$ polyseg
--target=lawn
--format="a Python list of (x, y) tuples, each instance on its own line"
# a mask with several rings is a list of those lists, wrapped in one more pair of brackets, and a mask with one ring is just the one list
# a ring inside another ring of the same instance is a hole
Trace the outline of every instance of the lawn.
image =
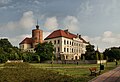
[[(7, 64), (0, 64), (0, 82), (87, 82), (91, 79), (95, 77), (96, 76), (90, 76), (90, 73), (89, 68), (92, 67), (97, 67), (98, 70), (99, 68), (99, 63), (98, 65), (96, 64), (77, 64), (79, 65), (73, 64), (43, 64), (37, 63), (35, 64), (31, 63), (33, 64), (25, 63), (9, 63), (11, 64), (5, 63)], [(103, 73), (116, 67), (115, 62), (110, 62), (112, 63), (108, 63), (106, 67), (106, 64), (104, 64), (105, 68), (105, 70), (101, 72)]]
[[(83, 82), (85, 82), (86, 80), (86, 82), (91, 79), (95, 77), (96, 76), (90, 76), (90, 73), (89, 68), (94, 67), (96, 67), (99, 71), (99, 66), (101, 65), (97, 64), (77, 64), (79, 65), (73, 64), (52, 64), (54, 65), (50, 64), (30, 64), (36, 68), (42, 68), (47, 70), (51, 70), (57, 72), (62, 75), (66, 75), (81, 79)], [(116, 67), (115, 62), (109, 62), (109, 64), (108, 62), (106, 66), (106, 63), (102, 65), (104, 65), (104, 70), (101, 71), (101, 74), (110, 70), (111, 70)]]

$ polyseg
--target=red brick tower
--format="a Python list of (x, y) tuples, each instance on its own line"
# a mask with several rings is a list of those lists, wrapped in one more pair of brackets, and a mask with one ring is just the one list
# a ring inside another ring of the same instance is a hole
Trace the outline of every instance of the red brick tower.
[(42, 43), (43, 41), (43, 31), (39, 29), (39, 25), (37, 23), (36, 28), (37, 29), (33, 29), (32, 32), (33, 45), (33, 49), (35, 46), (36, 45), (39, 43)]

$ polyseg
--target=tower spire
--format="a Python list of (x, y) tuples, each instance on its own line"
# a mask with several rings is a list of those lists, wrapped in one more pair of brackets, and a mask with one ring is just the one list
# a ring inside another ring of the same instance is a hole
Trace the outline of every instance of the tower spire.
[(36, 29), (39, 29), (38, 20), (37, 18), (37, 22)]
[(37, 20), (37, 26), (38, 24), (38, 18)]
[(97, 51), (99, 51), (98, 46), (97, 44)]

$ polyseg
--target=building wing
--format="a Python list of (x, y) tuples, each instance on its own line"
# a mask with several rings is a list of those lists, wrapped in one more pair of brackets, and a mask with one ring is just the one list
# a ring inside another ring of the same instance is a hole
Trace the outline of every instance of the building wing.
[(32, 38), (29, 38), (27, 37), (18, 45), (23, 44), (32, 44), (33, 41)]
[[(67, 31), (69, 30), (57, 30), (53, 31), (50, 35), (45, 38), (45, 40), (56, 38), (60, 37), (64, 37), (70, 39), (77, 38), (78, 36), (78, 35), (73, 34), (69, 32)], [(84, 43), (88, 44), (88, 42), (86, 41), (79, 35), (79, 39), (81, 39)]]

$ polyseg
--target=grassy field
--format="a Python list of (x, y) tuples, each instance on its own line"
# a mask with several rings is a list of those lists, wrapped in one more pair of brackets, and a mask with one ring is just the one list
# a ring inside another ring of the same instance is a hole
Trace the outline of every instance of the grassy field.
[[(60, 72), (58, 73), (62, 75), (67, 75), (72, 77), (79, 78), (79, 80), (83, 81), (81, 82), (86, 82), (95, 77), (96, 76), (90, 76), (90, 73), (89, 68), (94, 67), (95, 67), (99, 70), (100, 67), (99, 66), (101, 65), (97, 64), (77, 64), (79, 65), (73, 64), (52, 64), (54, 65), (50, 64), (30, 64), (36, 68), (42, 68), (47, 70), (51, 70), (56, 72)], [(104, 70), (101, 71), (101, 74), (110, 70), (111, 70), (116, 67), (115, 62), (109, 62), (109, 64), (108, 62), (106, 66), (106, 64), (102, 64), (104, 65)]]
[[(20, 63), (9, 63), (11, 64), (5, 63), (7, 64), (0, 64), (0, 82), (87, 82), (91, 79), (95, 77), (96, 76), (90, 76), (90, 73), (89, 68), (92, 67), (97, 67), (98, 71), (99, 69), (99, 63), (98, 65), (96, 64), (77, 64), (79, 65), (73, 64), (42, 64), (36, 63), (38, 64)], [(116, 67), (115, 62), (111, 62), (111, 63), (104, 64), (105, 68), (105, 70), (101, 72), (103, 73), (112, 69)]]

